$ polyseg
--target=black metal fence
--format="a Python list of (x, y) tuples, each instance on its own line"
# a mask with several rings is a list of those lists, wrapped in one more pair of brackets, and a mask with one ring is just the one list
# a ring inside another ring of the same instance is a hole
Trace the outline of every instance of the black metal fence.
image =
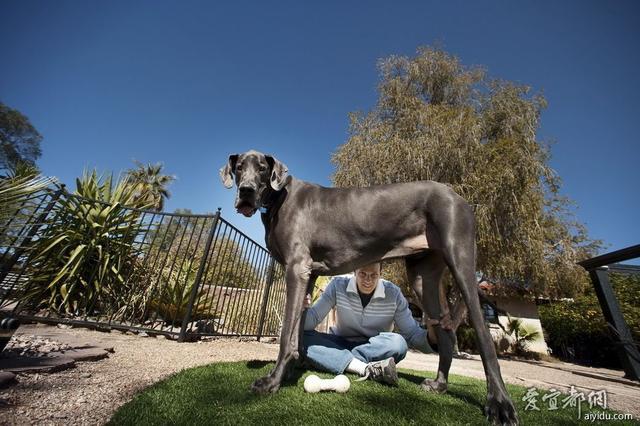
[(265, 249), (222, 218), (219, 211), (212, 215), (191, 215), (141, 210), (93, 200), (70, 194), (63, 189), (32, 193), (18, 202), (3, 206), (3, 215), (0, 219), (0, 310), (3, 315), (19, 315), (22, 319), (53, 323), (65, 323), (99, 328), (128, 330), (167, 335), (182, 340), (200, 336), (273, 336), (279, 333), (284, 300), (283, 267), (273, 259)]

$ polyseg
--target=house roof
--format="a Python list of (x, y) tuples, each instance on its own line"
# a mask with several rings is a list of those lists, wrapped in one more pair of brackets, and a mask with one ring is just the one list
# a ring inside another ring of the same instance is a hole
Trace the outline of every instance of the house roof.
[[(539, 302), (547, 303), (551, 300), (568, 300), (573, 301), (573, 299), (559, 298), (561, 299), (552, 299), (548, 297), (533, 294), (528, 284), (523, 282), (504, 280), (499, 281), (485, 278), (479, 284), (479, 288), (485, 292), (489, 296), (500, 296), (504, 297), (517, 296), (523, 298), (530, 298), (535, 299)], [(608, 271), (614, 273), (628, 274), (640, 276), (640, 265), (636, 265), (616, 263), (608, 266)]]
[(532, 296), (532, 293), (526, 284), (520, 282), (510, 281), (493, 281), (488, 279), (484, 279), (479, 284), (479, 288), (484, 291), (487, 295), (494, 296)]

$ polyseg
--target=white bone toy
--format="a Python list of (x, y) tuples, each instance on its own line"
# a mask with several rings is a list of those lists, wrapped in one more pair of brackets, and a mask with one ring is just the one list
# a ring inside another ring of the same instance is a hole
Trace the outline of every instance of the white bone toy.
[(335, 391), (339, 393), (344, 393), (348, 391), (350, 387), (350, 382), (347, 376), (341, 374), (332, 379), (322, 379), (316, 375), (311, 375), (306, 378), (304, 382), (304, 388), (307, 393), (316, 393), (322, 391)]

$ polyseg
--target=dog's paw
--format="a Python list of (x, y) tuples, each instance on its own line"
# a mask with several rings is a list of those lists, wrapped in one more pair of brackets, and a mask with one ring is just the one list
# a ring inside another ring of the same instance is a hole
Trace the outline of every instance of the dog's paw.
[(420, 385), (423, 390), (429, 392), (441, 393), (445, 393), (448, 387), (446, 382), (440, 382), (436, 380), (429, 379), (425, 379)]
[(485, 415), (490, 424), (497, 425), (504, 425), (513, 426), (518, 425), (519, 421), (514, 405), (508, 396), (489, 396), (485, 408)]
[(261, 394), (274, 393), (278, 391), (280, 384), (277, 380), (270, 375), (269, 375), (256, 380), (252, 383), (251, 387), (251, 391), (257, 394)]

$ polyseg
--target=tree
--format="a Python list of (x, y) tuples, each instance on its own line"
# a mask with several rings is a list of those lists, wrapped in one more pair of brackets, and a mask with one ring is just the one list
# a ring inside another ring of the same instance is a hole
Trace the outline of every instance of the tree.
[(29, 121), (29, 119), (18, 111), (11, 108), (0, 102), (0, 169), (8, 170), (17, 166), (21, 163), (26, 163), (31, 165), (35, 165), (35, 161), (41, 156), (41, 151), (40, 144), (42, 137)]
[(136, 168), (127, 171), (127, 176), (130, 182), (139, 186), (137, 198), (144, 199), (151, 202), (151, 203), (157, 211), (162, 211), (164, 206), (164, 200), (170, 198), (170, 193), (166, 187), (175, 179), (175, 176), (161, 174), (163, 166), (161, 162), (154, 165), (150, 164), (145, 165), (135, 160)]
[(378, 103), (370, 112), (350, 113), (350, 136), (346, 143), (338, 148), (332, 159), (337, 168), (332, 180), (337, 187), (356, 186), (420, 180), (435, 180), (449, 185), (475, 208), (477, 226), (478, 270), (495, 280), (518, 280), (539, 293), (554, 295), (570, 295), (588, 283), (586, 275), (576, 262), (594, 253), (601, 242), (589, 239), (585, 229), (573, 216), (570, 201), (559, 193), (560, 179), (548, 164), (550, 155), (548, 145), (536, 139), (541, 113), (547, 104), (543, 96), (530, 94), (530, 88), (505, 81), (490, 79), (482, 68), (463, 66), (458, 59), (438, 48), (419, 48), (414, 58), (392, 56), (379, 61), (380, 78)]

